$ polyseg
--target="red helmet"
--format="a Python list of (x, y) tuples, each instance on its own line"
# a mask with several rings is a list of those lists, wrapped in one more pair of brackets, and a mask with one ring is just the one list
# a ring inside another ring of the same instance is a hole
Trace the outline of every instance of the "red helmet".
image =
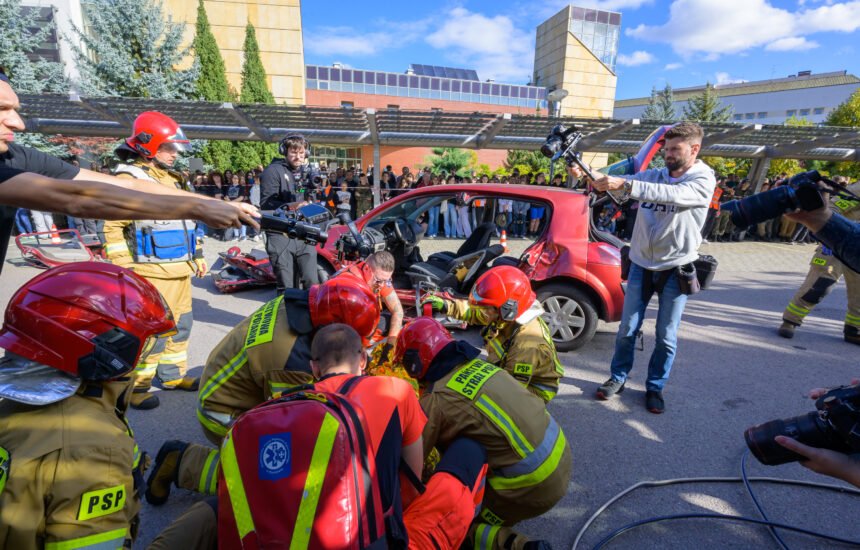
[(502, 321), (515, 321), (535, 303), (536, 296), (532, 289), (528, 277), (518, 268), (511, 266), (498, 266), (488, 270), (477, 279), (471, 291), (469, 298), (470, 305), (498, 308)]
[(336, 277), (318, 285), (312, 286), (309, 293), (309, 304), (311, 320), (315, 328), (334, 323), (343, 323), (353, 327), (362, 338), (364, 345), (367, 345), (380, 320), (380, 310), (378, 301), (374, 294), (366, 283), (354, 277)]
[(140, 114), (134, 121), (132, 136), (126, 139), (126, 144), (143, 157), (147, 159), (153, 158), (162, 144), (175, 144), (180, 151), (185, 151), (190, 143), (178, 123), (168, 116), (155, 111), (148, 111)]
[(4, 325), (0, 331), (0, 348), (38, 364), (45, 365), (85, 380), (109, 380), (125, 375), (134, 369), (139, 357), (150, 349), (158, 337), (176, 333), (172, 314), (161, 296), (151, 283), (130, 271), (108, 263), (80, 262), (53, 268), (27, 282), (12, 297), (6, 309)]
[(418, 317), (406, 325), (399, 334), (394, 352), (394, 362), (401, 364), (411, 377), (418, 379), (423, 379), (432, 361), (441, 351), (445, 346), (454, 340), (448, 331), (437, 321), (429, 317)]

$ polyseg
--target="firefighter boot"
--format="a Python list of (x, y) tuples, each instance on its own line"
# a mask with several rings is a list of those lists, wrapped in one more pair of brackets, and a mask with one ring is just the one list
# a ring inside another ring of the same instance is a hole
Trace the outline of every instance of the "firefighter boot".
[(793, 338), (796, 329), (798, 325), (787, 321), (783, 321), (778, 330), (779, 336), (789, 339)]
[(198, 390), (199, 386), (199, 377), (189, 377), (187, 376), (182, 378), (161, 383), (164, 390), (180, 390), (192, 392)]
[(133, 409), (140, 410), (150, 410), (159, 406), (159, 399), (157, 395), (149, 392), (150, 387), (135, 387), (130, 397), (129, 404)]
[(145, 496), (148, 503), (157, 506), (164, 504), (169, 497), (171, 486), (177, 483), (180, 461), (189, 444), (178, 440), (171, 440), (164, 443), (158, 453), (151, 473), (147, 481)]
[(845, 341), (856, 345), (860, 345), (860, 331), (857, 327), (846, 325), (843, 332)]

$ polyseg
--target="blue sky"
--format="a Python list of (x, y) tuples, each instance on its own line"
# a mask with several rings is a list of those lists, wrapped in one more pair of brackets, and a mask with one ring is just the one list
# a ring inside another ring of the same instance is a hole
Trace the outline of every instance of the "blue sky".
[[(591, 0), (573, 4), (622, 12), (622, 33), (619, 46), (617, 99), (647, 96), (654, 85), (661, 89), (667, 82), (676, 88), (698, 85), (705, 82), (722, 83), (783, 77), (808, 69), (815, 73), (844, 70), (860, 76), (860, 0)], [(404, 72), (411, 62), (476, 69), (480, 78), (523, 84), (530, 79), (533, 64), (535, 27), (568, 4), (560, 0), (532, 1), (492, 0), (422, 2), (418, 1), (386, 1), (306, 0), (302, 2), (305, 63), (327, 65), (338, 62), (357, 68)]]

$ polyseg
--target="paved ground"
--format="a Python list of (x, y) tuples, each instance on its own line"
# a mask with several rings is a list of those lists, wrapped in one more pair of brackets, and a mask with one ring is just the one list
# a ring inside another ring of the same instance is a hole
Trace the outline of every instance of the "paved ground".
[[(858, 347), (842, 342), (841, 334), (846, 302), (844, 284), (840, 284), (810, 318), (792, 341), (781, 339), (775, 333), (782, 309), (803, 278), (813, 246), (751, 243), (709, 244), (702, 249), (721, 260), (714, 288), (690, 299), (681, 328), (678, 357), (666, 391), (667, 413), (657, 417), (644, 410), (644, 378), (648, 354), (653, 347), (653, 307), (645, 324), (645, 353), (640, 352), (627, 391), (613, 402), (594, 401), (593, 392), (607, 377), (616, 325), (602, 325), (593, 342), (581, 350), (561, 356), (567, 370), (559, 395), (548, 408), (563, 426), (573, 450), (574, 472), (566, 497), (547, 515), (521, 524), (522, 531), (548, 539), (555, 548), (569, 548), (586, 519), (609, 498), (638, 481), (700, 476), (737, 476), (744, 451), (743, 430), (754, 423), (808, 413), (814, 405), (802, 395), (811, 387), (842, 384), (858, 374)], [(684, 513), (727, 513), (755, 517), (755, 508), (740, 485), (697, 484), (638, 490), (602, 515), (585, 537), (581, 548), (592, 547), (604, 536), (627, 523), (657, 515)], [(857, 498), (802, 488), (758, 484), (760, 499), (773, 520), (860, 539), (860, 507)], [(612, 548), (724, 548), (777, 547), (762, 528), (719, 522), (681, 521), (640, 528), (618, 538)], [(195, 281), (194, 306), (196, 321), (191, 341), (190, 360), (197, 373), (209, 351), (226, 332), (273, 293), (267, 289), (232, 295), (219, 295), (208, 279)], [(163, 440), (177, 438), (205, 443), (194, 415), (194, 394), (161, 394), (163, 405), (154, 411), (129, 415), (142, 448), (154, 455)], [(199, 497), (178, 489), (167, 505), (157, 509), (144, 504), (142, 532), (136, 547), (142, 548), (169, 522)], [(0, 284), (0, 306), (4, 307), (13, 290), (39, 271), (21, 265), (12, 250)], [(829, 481), (794, 464), (766, 468), (752, 461), (751, 475)], [(783, 536), (791, 548), (822, 548), (825, 543), (793, 535)], [(425, 250), (446, 248), (443, 240), (428, 242)], [(511, 241), (517, 252), (526, 241)], [(207, 256), (214, 255), (216, 246), (209, 246)]]

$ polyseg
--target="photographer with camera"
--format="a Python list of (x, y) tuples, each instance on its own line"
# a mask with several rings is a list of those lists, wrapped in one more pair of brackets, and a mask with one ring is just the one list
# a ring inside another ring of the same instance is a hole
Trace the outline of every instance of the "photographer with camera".
[[(307, 182), (309, 174), (306, 163), (310, 145), (305, 136), (295, 134), (284, 137), (279, 144), (279, 151), (284, 158), (275, 159), (263, 172), (260, 178), (261, 196), (260, 202), (262, 210), (276, 210), (303, 198), (300, 193), (303, 188), (310, 187)], [(277, 281), (277, 288), (279, 293), (288, 288), (295, 288), (295, 270), (297, 269), (305, 288), (319, 283), (315, 245), (291, 238), (280, 232), (266, 231), (266, 247)]]
[[(611, 376), (596, 392), (597, 398), (605, 400), (623, 391), (627, 377), (633, 366), (635, 344), (643, 323), (645, 311), (654, 292), (658, 294), (659, 306), (656, 324), (656, 344), (649, 363), (646, 384), (646, 408), (657, 415), (665, 411), (665, 405), (662, 391), (668, 378), (676, 352), (678, 329), (690, 289), (680, 269), (698, 259), (698, 248), (702, 241), (701, 232), (716, 185), (713, 169), (697, 159), (704, 133), (700, 126), (692, 122), (679, 122), (666, 132), (663, 150), (666, 168), (652, 169), (627, 177), (602, 176), (592, 183), (596, 191), (623, 191), (624, 197), (639, 201), (640, 205), (633, 231), (629, 257), (631, 261), (621, 323), (616, 339), (615, 350), (611, 365)], [(571, 168), (569, 173), (575, 178), (582, 175), (579, 169)]]

